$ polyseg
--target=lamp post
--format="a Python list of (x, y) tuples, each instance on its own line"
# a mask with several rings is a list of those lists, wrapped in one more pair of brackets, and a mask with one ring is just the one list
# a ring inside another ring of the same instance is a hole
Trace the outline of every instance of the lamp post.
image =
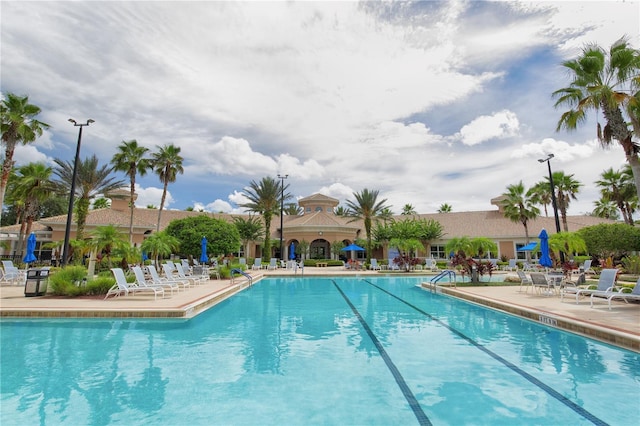
[(64, 267), (68, 262), (70, 233), (75, 193), (75, 189), (80, 150), (81, 145), (82, 131), (84, 126), (88, 126), (95, 121), (92, 119), (88, 119), (86, 123), (78, 123), (73, 119), (67, 120), (75, 126), (79, 128), (78, 138), (71, 184), (67, 218), (61, 264)]
[[(548, 154), (547, 158), (537, 160), (541, 163), (546, 162), (548, 166), (548, 170), (549, 178), (552, 200), (552, 204), (554, 212), (555, 224), (557, 233), (561, 232), (557, 203), (555, 192), (555, 187), (552, 173), (550, 163), (550, 159), (554, 158), (554, 154)], [(560, 251), (560, 255), (561, 263), (564, 264), (564, 255), (562, 251)]]
[(284, 180), (288, 178), (288, 175), (282, 175), (278, 174), (278, 177), (281, 181), (281, 192), (280, 215), (280, 261), (284, 260), (283, 251), (283, 222), (284, 200)]

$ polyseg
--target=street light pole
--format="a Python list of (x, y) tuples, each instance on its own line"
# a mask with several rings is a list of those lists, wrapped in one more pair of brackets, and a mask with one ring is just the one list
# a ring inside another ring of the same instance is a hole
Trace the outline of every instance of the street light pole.
[(84, 126), (88, 126), (95, 121), (92, 119), (88, 119), (86, 123), (78, 123), (73, 119), (67, 120), (75, 125), (73, 126), (79, 127), (78, 137), (72, 177), (66, 225), (61, 265), (63, 268), (68, 262), (70, 232), (74, 202), (76, 181), (77, 177), (77, 170), (79, 159), (81, 145), (82, 131)]
[[(554, 213), (556, 232), (559, 233), (561, 232), (559, 217), (558, 212), (557, 201), (555, 193), (555, 187), (552, 173), (550, 163), (550, 159), (554, 158), (554, 154), (548, 154), (547, 158), (537, 160), (541, 163), (546, 162), (548, 166), (548, 170), (550, 185), (552, 200), (552, 204)], [(564, 255), (562, 251), (560, 252), (561, 263), (564, 264)]]
[(284, 199), (284, 180), (288, 178), (288, 174), (283, 176), (278, 173), (278, 177), (281, 181), (281, 192), (280, 215), (280, 260), (282, 261), (284, 260), (283, 253), (283, 221)]

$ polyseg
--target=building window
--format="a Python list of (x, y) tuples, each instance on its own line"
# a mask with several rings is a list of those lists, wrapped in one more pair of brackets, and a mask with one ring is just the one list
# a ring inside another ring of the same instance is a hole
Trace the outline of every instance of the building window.
[(430, 257), (436, 259), (447, 259), (448, 257), (444, 245), (431, 245), (430, 248)]
[(311, 207), (306, 207), (306, 211), (309, 212), (311, 212), (311, 210), (312, 212)]
[(321, 206), (319, 206), (315, 208), (315, 211), (318, 212), (322, 212), (322, 210), (323, 210)]

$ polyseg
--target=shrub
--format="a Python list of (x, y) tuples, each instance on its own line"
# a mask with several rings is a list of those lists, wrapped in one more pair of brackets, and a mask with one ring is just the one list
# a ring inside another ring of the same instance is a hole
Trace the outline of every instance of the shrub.
[(626, 273), (636, 275), (640, 274), (640, 256), (634, 255), (624, 257), (621, 261)]
[(84, 288), (85, 294), (92, 295), (105, 295), (108, 291), (115, 283), (115, 279), (111, 277), (105, 276), (100, 276), (90, 281), (89, 280)]
[(81, 287), (77, 286), (75, 282), (82, 282), (87, 276), (87, 271), (85, 267), (81, 266), (69, 266), (59, 270), (49, 277), (49, 285), (51, 288), (54, 295), (67, 295), (76, 296), (82, 294), (77, 292)]

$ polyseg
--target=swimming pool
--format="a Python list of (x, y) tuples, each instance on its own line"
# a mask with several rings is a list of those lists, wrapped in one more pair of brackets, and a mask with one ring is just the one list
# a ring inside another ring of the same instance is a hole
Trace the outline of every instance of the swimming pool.
[(421, 277), (307, 277), (266, 279), (191, 320), (55, 320), (4, 320), (0, 323), (1, 389), (0, 424), (51, 424), (289, 424), (447, 424), (635, 424), (639, 415), (640, 355), (417, 288)]

